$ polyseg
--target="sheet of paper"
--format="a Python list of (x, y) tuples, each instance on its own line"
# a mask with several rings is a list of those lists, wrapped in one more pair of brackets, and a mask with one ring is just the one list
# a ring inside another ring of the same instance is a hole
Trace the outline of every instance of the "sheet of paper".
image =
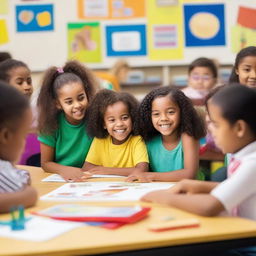
[(139, 200), (142, 196), (151, 191), (163, 189), (167, 189), (174, 185), (174, 183), (156, 183), (158, 182), (150, 183), (139, 183), (117, 182), (83, 182), (79, 183), (71, 183), (65, 184), (49, 193), (41, 197), (41, 200), (64, 201), (135, 201)]
[(20, 240), (28, 240), (37, 242), (49, 240), (66, 232), (78, 227), (84, 226), (85, 224), (84, 223), (64, 221), (55, 220), (47, 218), (39, 217), (32, 217), (32, 219), (26, 222), (26, 227), (24, 230), (12, 231), (10, 227), (11, 226), (1, 226), (0, 229), (0, 236), (5, 237), (12, 238)]
[[(47, 177), (42, 180), (44, 182), (66, 182), (60, 175), (56, 174), (53, 174)], [(123, 177), (125, 176), (115, 175), (94, 175), (91, 177), (89, 178), (112, 178)]]

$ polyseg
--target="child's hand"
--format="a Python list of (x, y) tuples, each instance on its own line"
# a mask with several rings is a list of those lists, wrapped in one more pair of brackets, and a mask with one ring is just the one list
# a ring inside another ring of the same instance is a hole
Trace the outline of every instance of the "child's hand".
[(86, 180), (87, 177), (88, 179), (88, 175), (85, 179), (85, 175), (86, 176), (82, 170), (82, 169), (74, 167), (65, 167), (59, 174), (68, 182), (77, 182)]
[(91, 173), (91, 175), (96, 174), (108, 174), (106, 170), (103, 170), (105, 169), (101, 167), (103, 166), (96, 166), (92, 168), (89, 170), (89, 173)]
[(153, 180), (152, 174), (148, 172), (135, 172), (131, 174), (126, 178), (125, 182), (126, 181), (127, 182), (152, 182)]
[(143, 196), (140, 200), (146, 202), (151, 202), (155, 203), (166, 204), (170, 193), (169, 190), (169, 189), (165, 190), (159, 190), (150, 192)]
[(173, 194), (194, 194), (199, 193), (201, 192), (201, 188), (200, 185), (201, 181), (192, 180), (186, 179), (183, 180), (179, 182), (174, 186), (169, 189), (169, 192)]

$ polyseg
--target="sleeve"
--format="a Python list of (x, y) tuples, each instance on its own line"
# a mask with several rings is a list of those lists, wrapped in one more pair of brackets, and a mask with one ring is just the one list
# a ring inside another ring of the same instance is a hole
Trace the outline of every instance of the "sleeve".
[(240, 204), (250, 196), (256, 193), (256, 188), (255, 161), (244, 161), (243, 162), (236, 171), (231, 177), (220, 184), (214, 189), (211, 191), (211, 195), (218, 199), (223, 205), (227, 211), (231, 211), (232, 209)]
[(47, 135), (41, 134), (38, 136), (38, 140), (43, 143), (51, 147), (55, 148), (56, 146), (56, 138), (55, 133), (51, 135)]
[[(1, 163), (0, 172), (0, 193), (6, 193), (15, 192), (20, 190), (25, 186), (23, 185), (27, 184), (28, 178), (20, 178), (22, 177), (18, 174), (19, 170), (17, 170), (8, 162), (3, 165), (3, 163)], [(25, 173), (21, 174), (24, 175), (24, 174)]]
[(102, 143), (100, 143), (99, 139), (95, 138), (94, 138), (92, 143), (91, 145), (85, 161), (95, 165), (102, 165), (101, 156), (100, 158), (102, 152), (103, 155), (102, 149), (103, 147)]
[(133, 150), (134, 154), (134, 162), (136, 166), (139, 162), (140, 163), (144, 162), (149, 163), (148, 155), (147, 150), (145, 143), (139, 135), (137, 142), (135, 143), (134, 152)]

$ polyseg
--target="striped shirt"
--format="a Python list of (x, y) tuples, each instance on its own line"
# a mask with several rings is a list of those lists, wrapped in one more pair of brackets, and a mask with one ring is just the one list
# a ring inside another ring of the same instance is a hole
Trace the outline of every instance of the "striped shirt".
[(23, 187), (29, 183), (30, 177), (29, 173), (27, 171), (23, 170), (19, 170), (14, 167), (10, 162), (6, 161), (0, 159), (0, 194), (2, 193), (6, 193), (15, 192), (23, 189)]

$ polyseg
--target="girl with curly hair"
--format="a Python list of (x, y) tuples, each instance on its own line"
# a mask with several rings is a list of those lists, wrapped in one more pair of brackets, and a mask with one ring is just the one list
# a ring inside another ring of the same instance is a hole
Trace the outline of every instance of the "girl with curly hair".
[(185, 178), (194, 179), (199, 163), (199, 139), (205, 136), (205, 129), (203, 121), (198, 115), (191, 102), (180, 90), (170, 87), (165, 86), (152, 90), (143, 100), (139, 109), (139, 123), (140, 133), (145, 140), (149, 156), (150, 172), (139, 174), (131, 174), (127, 181), (132, 181), (136, 180), (143, 181), (178, 181)]
[(137, 173), (141, 173), (148, 170), (148, 157), (145, 144), (139, 135), (136, 126), (136, 117), (138, 109), (138, 102), (133, 96), (127, 93), (110, 91), (105, 89), (98, 92), (88, 110), (88, 121), (87, 130), (89, 135), (95, 137), (93, 141), (86, 159), (83, 169), (92, 174), (110, 174), (127, 176), (133, 172)]
[(66, 181), (81, 181), (84, 175), (82, 168), (85, 159), (90, 147), (92, 140), (85, 131), (85, 122), (86, 110), (94, 95), (95, 82), (90, 70), (89, 70), (77, 61), (68, 61), (63, 68), (50, 67), (46, 72), (44, 76), (41, 90), (38, 98), (39, 118), (39, 130), (40, 134), (39, 139), (41, 146), (41, 163), (42, 167), (45, 171), (60, 174)]

